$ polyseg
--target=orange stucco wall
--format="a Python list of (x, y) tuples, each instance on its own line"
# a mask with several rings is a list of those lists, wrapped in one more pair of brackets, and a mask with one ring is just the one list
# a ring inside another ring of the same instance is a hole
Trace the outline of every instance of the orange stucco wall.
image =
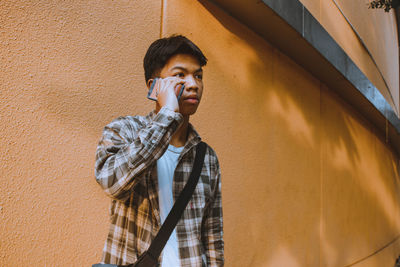
[[(187, 0), (141, 1), (102, 1), (76, 4), (60, 1), (44, 4), (33, 4), (27, 1), (0, 3), (2, 71), (0, 77), (0, 112), (1, 116), (0, 155), (0, 266), (87, 266), (98, 261), (108, 229), (108, 199), (94, 180), (94, 152), (103, 127), (115, 117), (130, 114), (146, 114), (153, 106), (147, 99), (142, 67), (142, 58), (149, 44), (158, 37), (178, 33), (185, 34), (199, 45), (209, 59), (205, 72), (205, 89), (201, 106), (192, 121), (202, 136), (218, 152), (222, 170), (226, 252), (226, 266), (344, 266), (363, 258), (385, 245), (397, 236), (400, 224), (399, 207), (398, 156), (368, 121), (312, 76), (258, 36), (212, 4)], [(394, 243), (356, 266), (393, 266), (395, 258), (400, 254), (400, 241)]]

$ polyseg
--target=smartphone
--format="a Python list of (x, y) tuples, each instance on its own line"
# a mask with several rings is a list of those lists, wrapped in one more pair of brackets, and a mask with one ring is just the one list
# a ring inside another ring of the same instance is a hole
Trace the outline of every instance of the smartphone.
[[(150, 87), (149, 91), (147, 95), (147, 98), (154, 101), (157, 101), (156, 91), (155, 89), (157, 84), (157, 80), (160, 78), (155, 78), (152, 83)], [(177, 91), (179, 90), (179, 92), (177, 96), (177, 100), (179, 101), (184, 89), (184, 85), (182, 84), (178, 84), (175, 91)], [(179, 87), (181, 88), (178, 89), (178, 87)]]

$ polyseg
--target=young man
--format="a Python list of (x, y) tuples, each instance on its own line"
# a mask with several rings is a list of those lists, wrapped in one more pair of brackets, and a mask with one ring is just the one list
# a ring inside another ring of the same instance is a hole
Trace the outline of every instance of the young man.
[[(118, 118), (105, 127), (97, 149), (95, 170), (96, 180), (112, 199), (110, 210), (111, 222), (110, 230), (104, 248), (102, 262), (123, 265), (135, 262), (138, 257), (147, 250), (187, 181), (193, 166), (197, 144), (202, 140), (189, 121), (190, 116), (195, 113), (201, 100), (203, 91), (202, 68), (208, 61), (198, 47), (184, 36), (172, 36), (156, 40), (149, 48), (144, 59), (145, 76), (147, 87), (157, 78), (157, 99), (154, 110), (146, 116), (130, 116)], [(217, 155), (208, 145), (200, 178), (192, 197), (175, 229), (163, 250), (160, 260), (161, 267), (191, 266), (224, 266), (224, 253), (220, 171)], [(177, 90), (183, 84), (184, 90), (178, 102)]]

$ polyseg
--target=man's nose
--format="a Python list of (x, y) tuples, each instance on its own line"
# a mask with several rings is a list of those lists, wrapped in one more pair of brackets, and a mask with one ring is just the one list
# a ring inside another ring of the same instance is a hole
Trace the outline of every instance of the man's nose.
[(187, 75), (189, 76), (185, 77), (185, 90), (196, 90), (197, 92), (198, 88), (198, 85), (196, 81), (192, 75)]

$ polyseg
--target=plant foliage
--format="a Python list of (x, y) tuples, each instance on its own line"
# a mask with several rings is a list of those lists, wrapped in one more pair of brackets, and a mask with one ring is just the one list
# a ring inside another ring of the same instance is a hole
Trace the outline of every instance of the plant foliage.
[(385, 12), (390, 12), (388, 11), (392, 8), (395, 8), (399, 6), (400, 4), (400, 0), (373, 0), (368, 4), (369, 8), (375, 9), (378, 8), (383, 8)]

